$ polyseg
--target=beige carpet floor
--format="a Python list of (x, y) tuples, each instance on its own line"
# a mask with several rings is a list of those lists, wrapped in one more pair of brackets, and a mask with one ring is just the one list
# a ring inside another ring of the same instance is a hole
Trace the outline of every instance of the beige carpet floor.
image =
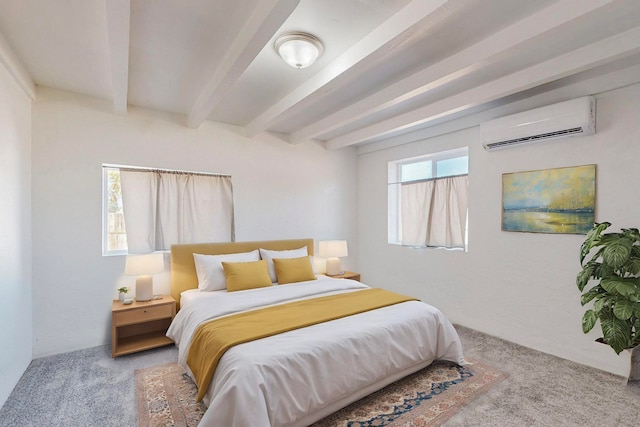
[(444, 426), (450, 427), (501, 426), (532, 426), (629, 427), (640, 427), (640, 389), (626, 386), (624, 378), (562, 359), (462, 327), (456, 326), (462, 341), (466, 357), (477, 357), (489, 364), (496, 366), (509, 374), (509, 378), (496, 386), (491, 391), (472, 402), (451, 418)]
[[(458, 326), (466, 356), (481, 360), (508, 373), (508, 378), (458, 412), (444, 425), (449, 426), (563, 426), (597, 427), (606, 426), (640, 426), (640, 391), (624, 387), (622, 378), (536, 351)], [(174, 347), (166, 347), (112, 359), (109, 345), (34, 360), (0, 410), (0, 426), (68, 427), (83, 426), (137, 426), (134, 373), (136, 369), (177, 361), (177, 352)]]

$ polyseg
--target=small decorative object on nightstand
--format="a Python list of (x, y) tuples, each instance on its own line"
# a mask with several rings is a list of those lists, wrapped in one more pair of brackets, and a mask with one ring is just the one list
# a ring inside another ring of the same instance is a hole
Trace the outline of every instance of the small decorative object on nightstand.
[(166, 332), (176, 313), (176, 301), (170, 296), (164, 296), (160, 299), (156, 299), (146, 302), (136, 302), (126, 305), (118, 300), (114, 300), (112, 306), (112, 357), (115, 357), (161, 346), (173, 344), (172, 340), (166, 337)]
[(335, 278), (345, 279), (349, 279), (353, 280), (360, 281), (361, 277), (360, 273), (352, 272), (348, 271), (344, 271), (342, 274), (329, 276)]
[(128, 288), (126, 287), (122, 287), (118, 289), (119, 295), (119, 301), (121, 301), (121, 302), (125, 300), (125, 296), (128, 292)]

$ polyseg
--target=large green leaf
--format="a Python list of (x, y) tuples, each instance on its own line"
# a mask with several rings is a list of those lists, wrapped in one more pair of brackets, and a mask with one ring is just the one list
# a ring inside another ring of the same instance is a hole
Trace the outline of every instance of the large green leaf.
[(640, 302), (634, 302), (634, 314), (639, 320), (640, 322)]
[(629, 259), (625, 267), (629, 273), (635, 276), (637, 276), (640, 272), (640, 257), (634, 256), (632, 255)]
[(576, 280), (576, 284), (579, 290), (582, 292), (589, 280), (592, 276), (594, 272), (596, 267), (595, 263), (591, 262), (586, 264), (583, 268), (578, 274)]
[(584, 313), (582, 321), (582, 327), (583, 331), (585, 334), (592, 330), (595, 325), (597, 320), (597, 316), (593, 310), (588, 310)]
[(594, 272), (594, 277), (599, 278), (606, 278), (615, 277), (617, 276), (613, 268), (610, 266), (606, 264), (601, 264), (596, 267), (596, 268)]
[(620, 319), (625, 321), (631, 318), (634, 312), (634, 304), (633, 302), (623, 298), (619, 298), (614, 305), (613, 312), (616, 318)]
[(581, 297), (581, 305), (583, 306), (590, 302), (591, 301), (597, 296), (602, 294), (606, 292), (601, 286), (597, 286), (584, 293)]
[(624, 235), (632, 240), (637, 241), (635, 242), (640, 242), (640, 231), (636, 228), (631, 228), (629, 229), (622, 229)]
[(635, 294), (637, 290), (636, 279), (634, 278), (628, 278), (610, 277), (612, 278), (601, 279), (601, 286), (609, 293), (621, 295), (627, 297)]
[(602, 223), (595, 223), (592, 229), (588, 233), (584, 242), (582, 243), (580, 253), (580, 261), (581, 265), (586, 256), (590, 251), (596, 244), (602, 232), (612, 224), (608, 222)]
[(605, 318), (601, 317), (600, 320), (604, 339), (606, 340), (607, 344), (611, 346), (617, 354), (618, 354), (631, 345), (630, 335), (631, 331), (630, 324), (613, 316), (610, 318)]
[(607, 310), (610, 306), (613, 299), (613, 297), (607, 294), (606, 294), (601, 297), (595, 301), (594, 306), (594, 310), (597, 315), (599, 315), (606, 306)]
[(603, 261), (614, 269), (621, 268), (629, 258), (631, 253), (632, 241), (627, 238), (621, 238), (610, 241), (605, 248), (603, 254)]
[(636, 278), (629, 277), (621, 280), (621, 281), (618, 285), (618, 290), (620, 294), (631, 299), (637, 294), (640, 288), (638, 287)]

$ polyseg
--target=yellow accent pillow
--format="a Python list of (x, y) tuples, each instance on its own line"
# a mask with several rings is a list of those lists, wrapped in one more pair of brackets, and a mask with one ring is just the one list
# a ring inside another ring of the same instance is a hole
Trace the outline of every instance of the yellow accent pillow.
[(283, 284), (314, 280), (317, 279), (313, 271), (309, 256), (303, 256), (305, 257), (293, 258), (274, 258), (273, 261), (277, 277), (278, 283), (282, 285)]
[(222, 264), (226, 278), (227, 290), (231, 292), (236, 291), (272, 286), (267, 266), (267, 261), (262, 260), (250, 262), (222, 262)]

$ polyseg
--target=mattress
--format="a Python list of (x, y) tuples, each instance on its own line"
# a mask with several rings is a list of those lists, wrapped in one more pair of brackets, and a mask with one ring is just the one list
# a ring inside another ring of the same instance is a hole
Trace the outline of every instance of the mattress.
[[(323, 323), (235, 346), (222, 356), (204, 399), (208, 409), (199, 425), (229, 427), (305, 426), (374, 391), (439, 359), (464, 364), (462, 347), (454, 327), (439, 310), (423, 302), (410, 301)], [(356, 281), (318, 276), (318, 280), (235, 292), (189, 292), (188, 298), (182, 298), (181, 307), (167, 333), (179, 348), (179, 361), (192, 377), (186, 361), (192, 335), (202, 322), (240, 312), (302, 299), (361, 290), (369, 287)]]

